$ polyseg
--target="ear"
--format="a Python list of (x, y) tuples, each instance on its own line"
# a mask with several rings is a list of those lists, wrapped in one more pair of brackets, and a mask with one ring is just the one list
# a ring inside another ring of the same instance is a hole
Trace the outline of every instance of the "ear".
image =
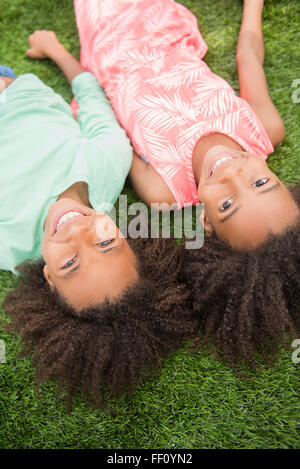
[(46, 264), (43, 269), (43, 272), (46, 279), (50, 287), (51, 291), (53, 291), (55, 287), (50, 275), (49, 270), (47, 264)]
[(202, 224), (207, 235), (211, 236), (213, 234), (214, 230), (213, 226), (210, 221), (208, 217), (204, 206), (200, 216), (200, 220)]

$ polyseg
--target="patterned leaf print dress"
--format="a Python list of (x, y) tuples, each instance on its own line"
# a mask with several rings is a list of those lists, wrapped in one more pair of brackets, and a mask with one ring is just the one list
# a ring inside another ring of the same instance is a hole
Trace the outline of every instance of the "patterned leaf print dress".
[[(192, 154), (197, 141), (203, 136), (213, 133), (221, 133), (231, 138), (246, 151), (256, 154), (265, 159), (274, 149), (259, 119), (246, 101), (238, 96), (226, 81), (213, 73), (202, 59), (207, 51), (207, 46), (202, 37), (195, 16), (182, 5), (172, 0), (74, 0), (75, 10), (81, 45), (81, 64), (95, 75), (103, 87), (121, 124), (126, 131), (137, 154), (150, 163), (168, 185), (179, 207), (199, 203), (197, 188), (192, 169)], [(76, 102), (72, 101), (72, 108), (76, 113)]]

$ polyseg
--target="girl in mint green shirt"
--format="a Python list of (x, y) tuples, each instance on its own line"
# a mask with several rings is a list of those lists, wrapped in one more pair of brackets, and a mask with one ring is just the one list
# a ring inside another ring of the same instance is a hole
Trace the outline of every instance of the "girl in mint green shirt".
[(91, 74), (85, 72), (79, 64), (63, 47), (52, 32), (39, 31), (30, 37), (30, 49), (27, 54), (33, 58), (50, 57), (59, 65), (70, 82), (79, 105), (78, 123), (73, 119), (69, 106), (56, 94), (33, 75), (23, 75), (15, 80), (3, 78), (6, 88), (1, 95), (0, 114), (1, 188), (2, 202), (0, 209), (0, 268), (13, 270), (24, 259), (38, 258), (34, 261), (28, 260), (18, 267), (19, 274), (17, 287), (8, 293), (3, 303), (4, 311), (11, 316), (13, 328), (33, 350), (33, 362), (37, 368), (37, 382), (52, 378), (67, 390), (69, 401), (79, 387), (87, 400), (92, 396), (94, 404), (98, 404), (103, 390), (115, 395), (133, 390), (147, 370), (161, 365), (161, 356), (176, 349), (183, 338), (192, 333), (195, 323), (193, 314), (189, 308), (189, 294), (181, 279), (179, 247), (170, 239), (142, 239), (126, 240), (112, 221), (103, 211), (103, 207), (114, 203), (121, 191), (131, 163), (132, 151), (125, 133), (120, 127), (101, 88)]
[[(72, 90), (79, 104), (78, 122), (74, 119), (70, 107), (61, 97), (32, 74), (21, 75), (15, 80), (3, 77), (0, 104), (0, 178), (2, 202), (0, 208), (0, 268), (16, 272), (16, 266), (26, 260), (43, 256), (46, 261), (44, 273), (51, 288), (55, 288), (74, 306), (81, 308), (88, 303), (101, 301), (106, 297), (114, 297), (137, 278), (135, 256), (124, 238), (114, 235), (114, 245), (122, 244), (122, 249), (112, 249), (107, 256), (101, 256), (103, 249), (108, 247), (112, 237), (106, 233), (96, 234), (97, 223), (104, 217), (103, 213), (115, 203), (122, 190), (131, 165), (132, 149), (124, 130), (120, 126), (102, 89), (93, 75), (85, 71), (57, 40), (54, 33), (43, 31), (30, 36), (31, 47), (27, 54), (34, 58), (49, 56), (61, 67), (72, 86)], [(86, 229), (93, 216), (95, 222), (93, 227), (98, 243), (90, 244), (80, 231)], [(51, 224), (59, 222), (58, 217), (63, 217), (55, 235)], [(74, 270), (79, 264), (78, 251), (86, 250), (80, 261), (80, 269)], [(84, 286), (79, 295), (78, 285)], [(74, 237), (73, 244), (67, 237)], [(105, 264), (102, 258), (109, 259)], [(110, 225), (114, 226), (107, 216)], [(60, 243), (56, 242), (60, 235)]]

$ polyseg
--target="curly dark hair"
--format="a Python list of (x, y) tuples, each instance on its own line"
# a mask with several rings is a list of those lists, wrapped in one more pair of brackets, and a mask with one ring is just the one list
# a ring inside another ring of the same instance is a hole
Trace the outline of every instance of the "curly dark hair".
[[(300, 326), (300, 216), (296, 223), (282, 234), (270, 237), (261, 245), (252, 251), (238, 251), (216, 237), (206, 238), (203, 247), (198, 250), (184, 250), (184, 263), (183, 276), (191, 291), (194, 311), (198, 315), (199, 325), (196, 343), (198, 348), (204, 345), (212, 345), (216, 356), (226, 361), (238, 371), (240, 364), (246, 363), (256, 370), (258, 359), (270, 364), (276, 361), (280, 346), (288, 347)], [(300, 205), (300, 184), (290, 191), (297, 204)]]
[(171, 239), (130, 239), (128, 240), (138, 259), (140, 277), (138, 283), (126, 291), (120, 300), (114, 303), (107, 301), (95, 307), (90, 307), (78, 313), (69, 306), (55, 293), (51, 292), (43, 274), (44, 260), (28, 261), (18, 267), (20, 275), (16, 289), (9, 292), (3, 303), (4, 310), (11, 317), (13, 330), (19, 334), (25, 345), (25, 351), (31, 355), (36, 369), (35, 381), (37, 385), (50, 379), (58, 383), (60, 389), (66, 391), (68, 408), (70, 408), (75, 392), (80, 389), (85, 402), (102, 407), (104, 396), (117, 396), (134, 391), (143, 375), (160, 368), (162, 357), (178, 348), (182, 339), (191, 335), (196, 325), (189, 302), (189, 294), (180, 277), (182, 257), (181, 252), (182, 248)]

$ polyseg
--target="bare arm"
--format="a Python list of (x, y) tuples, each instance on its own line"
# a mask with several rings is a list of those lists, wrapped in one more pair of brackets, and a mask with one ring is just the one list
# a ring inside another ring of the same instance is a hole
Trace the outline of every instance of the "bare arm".
[(266, 77), (263, 66), (264, 60), (264, 44), (262, 30), (262, 18), (263, 0), (244, 0), (244, 8), (242, 22), (238, 42), (236, 56), (240, 88), (240, 96), (246, 100), (254, 110), (261, 121), (274, 147), (284, 139), (284, 124), (269, 95)]
[(154, 169), (150, 164), (147, 164), (133, 151), (133, 159), (129, 175), (133, 188), (142, 201), (150, 207), (152, 203), (165, 203), (172, 205), (175, 201), (174, 197), (163, 179)]
[(2, 92), (2, 88), (5, 88), (9, 86), (15, 79), (15, 78), (0, 76), (0, 80), (1, 80), (3, 84), (0, 83), (0, 93)]
[(55, 33), (51, 31), (36, 31), (28, 37), (30, 47), (25, 54), (30, 58), (35, 59), (43, 59), (48, 58), (54, 61), (63, 72), (70, 84), (77, 75), (86, 71), (81, 65), (78, 60), (73, 57), (58, 40)]
[[(85, 70), (81, 65), (78, 60), (73, 57), (58, 40), (55, 33), (51, 31), (44, 31), (35, 31), (28, 39), (30, 48), (26, 52), (27, 56), (32, 59), (44, 59), (48, 58), (54, 61), (63, 72), (70, 84), (75, 77), (81, 73), (85, 72)], [(14, 80), (14, 78), (4, 77), (0, 76), (1, 80), (5, 83), (5, 87), (9, 86)]]

